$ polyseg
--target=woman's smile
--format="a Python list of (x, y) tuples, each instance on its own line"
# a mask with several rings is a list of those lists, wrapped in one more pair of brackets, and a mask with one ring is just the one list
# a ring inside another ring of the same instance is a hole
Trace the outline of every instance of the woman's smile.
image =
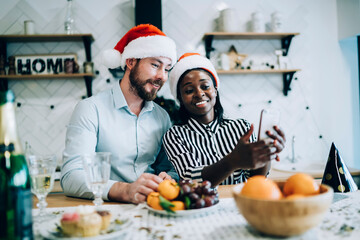
[(205, 107), (208, 102), (208, 100), (206, 100), (199, 102), (195, 103), (196, 106), (200, 108)]

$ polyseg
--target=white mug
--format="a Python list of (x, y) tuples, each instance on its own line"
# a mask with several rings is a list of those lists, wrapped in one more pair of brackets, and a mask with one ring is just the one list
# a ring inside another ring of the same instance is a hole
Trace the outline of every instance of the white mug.
[(26, 35), (30, 35), (35, 34), (34, 26), (34, 22), (31, 20), (27, 20), (25, 21), (24, 22), (24, 34)]

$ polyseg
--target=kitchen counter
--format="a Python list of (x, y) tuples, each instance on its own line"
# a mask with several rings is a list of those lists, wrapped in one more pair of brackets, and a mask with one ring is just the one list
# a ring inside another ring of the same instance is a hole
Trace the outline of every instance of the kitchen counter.
[[(290, 176), (294, 174), (295, 174), (295, 172), (283, 171), (275, 169), (271, 169), (268, 177), (274, 180), (285, 180)], [(360, 175), (360, 170), (352, 168), (349, 168), (349, 170), (352, 176), (355, 177), (359, 177)], [(317, 179), (322, 179), (323, 173), (324, 172), (318, 172), (316, 173), (312, 172), (308, 174), (310, 175)]]

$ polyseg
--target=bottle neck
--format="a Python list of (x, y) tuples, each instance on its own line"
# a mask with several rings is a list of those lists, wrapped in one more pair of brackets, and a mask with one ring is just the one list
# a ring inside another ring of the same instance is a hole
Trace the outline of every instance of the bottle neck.
[(22, 149), (17, 133), (16, 121), (15, 114), (15, 110), (13, 102), (7, 102), (5, 103), (0, 105), (0, 144), (3, 145), (8, 146), (12, 143), (14, 145), (14, 149), (13, 153), (18, 154), (23, 153)]
[(67, 18), (71, 18), (72, 16), (72, 0), (68, 0), (67, 3), (67, 9), (66, 16)]

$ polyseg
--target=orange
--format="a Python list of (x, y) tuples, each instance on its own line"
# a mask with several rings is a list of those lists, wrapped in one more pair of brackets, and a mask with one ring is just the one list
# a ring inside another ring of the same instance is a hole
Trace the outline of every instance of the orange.
[(175, 207), (170, 207), (170, 209), (174, 211), (185, 210), (185, 206), (184, 202), (180, 201), (171, 201), (171, 202), (174, 206)]
[(166, 179), (160, 183), (158, 187), (158, 191), (161, 195), (162, 196), (168, 200), (172, 200), (179, 196), (180, 190), (180, 188), (178, 184), (174, 181)]
[(157, 210), (163, 210), (163, 209), (160, 204), (160, 200), (159, 198), (160, 194), (157, 192), (151, 192), (147, 197), (147, 204), (151, 207)]
[(257, 175), (257, 176), (250, 177), (244, 185), (241, 191), (241, 194), (245, 196), (254, 198), (270, 200), (278, 200), (282, 198), (283, 196), (281, 191), (277, 184), (273, 181), (261, 175)]
[(290, 200), (294, 200), (299, 199), (306, 197), (305, 195), (301, 194), (292, 194), (288, 196), (284, 199)]
[(307, 174), (303, 173), (297, 173), (288, 178), (284, 185), (283, 190), (284, 195), (287, 196), (294, 194), (310, 195), (317, 194), (320, 192), (320, 188), (318, 184), (315, 181), (313, 177)]

